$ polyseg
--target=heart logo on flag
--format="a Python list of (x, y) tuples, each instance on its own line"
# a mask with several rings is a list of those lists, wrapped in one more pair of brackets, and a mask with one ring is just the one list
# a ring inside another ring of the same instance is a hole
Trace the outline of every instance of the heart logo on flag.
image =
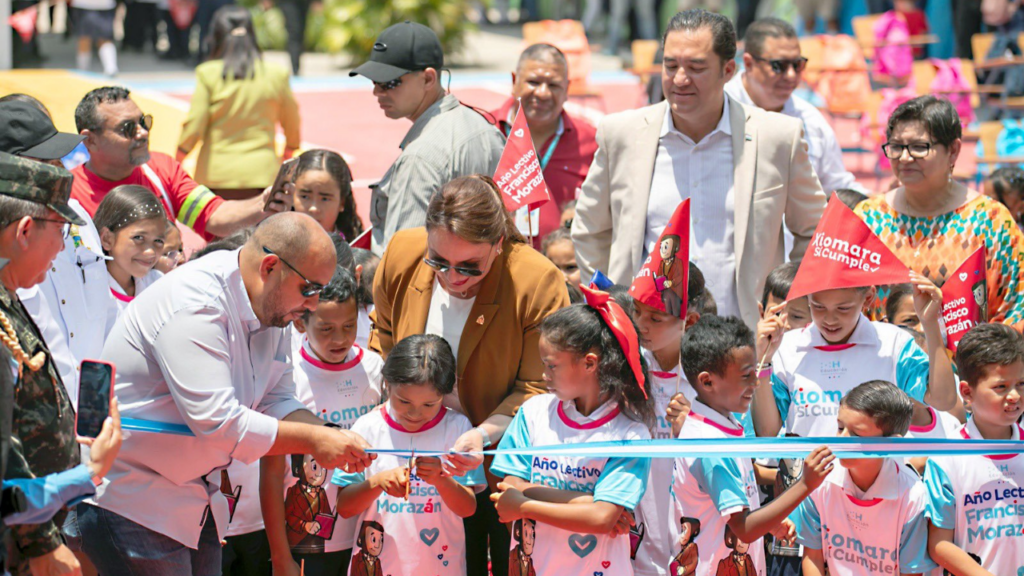
[(524, 134), (524, 130), (520, 128), (521, 129), (517, 129), (514, 133), (515, 137), (520, 138), (522, 138)]
[(968, 274), (965, 272), (961, 272), (958, 276), (961, 282), (966, 281), (968, 277)]
[(986, 265), (985, 248), (981, 247), (969, 256), (958, 268), (953, 276), (942, 285), (942, 322), (947, 348), (955, 352), (961, 338), (976, 325), (987, 321), (987, 284), (985, 275)]
[(515, 118), (511, 131), (512, 137), (507, 140), (493, 178), (502, 194), (503, 203), (508, 210), (514, 212), (520, 208), (527, 207), (531, 209), (550, 201), (550, 195), (543, 176), (543, 172), (532, 141), (524, 113), (521, 107)]

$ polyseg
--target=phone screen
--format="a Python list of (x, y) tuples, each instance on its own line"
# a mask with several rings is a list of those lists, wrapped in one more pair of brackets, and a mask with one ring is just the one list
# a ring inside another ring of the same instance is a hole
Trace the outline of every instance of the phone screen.
[(98, 436), (105, 420), (109, 414), (109, 404), (111, 397), (111, 388), (113, 384), (113, 366), (107, 363), (84, 360), (81, 365), (80, 382), (76, 431), (79, 436), (94, 438)]
[(265, 211), (269, 210), (270, 205), (275, 201), (275, 193), (284, 191), (284, 185), (288, 183), (294, 183), (298, 160), (297, 158), (292, 158), (282, 163), (277, 176), (273, 185), (271, 193), (264, 207)]

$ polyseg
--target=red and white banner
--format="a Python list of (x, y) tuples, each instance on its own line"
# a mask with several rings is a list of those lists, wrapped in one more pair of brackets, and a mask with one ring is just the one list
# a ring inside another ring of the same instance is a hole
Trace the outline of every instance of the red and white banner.
[(909, 281), (909, 270), (861, 220), (844, 204), (832, 195), (801, 262), (787, 298), (791, 300), (825, 290), (905, 283)]
[(533, 208), (550, 200), (550, 196), (534, 146), (525, 115), (520, 106), (511, 129), (503, 152), (493, 178), (501, 191), (505, 207), (512, 212), (524, 207)]
[(987, 321), (987, 302), (986, 263), (985, 248), (981, 247), (968, 257), (947, 280), (942, 287), (943, 302), (942, 315), (947, 346), (951, 351), (955, 352), (959, 341), (974, 326)]
[(38, 10), (37, 6), (34, 5), (14, 13), (9, 18), (9, 25), (17, 32), (24, 43), (30, 42), (34, 36)]

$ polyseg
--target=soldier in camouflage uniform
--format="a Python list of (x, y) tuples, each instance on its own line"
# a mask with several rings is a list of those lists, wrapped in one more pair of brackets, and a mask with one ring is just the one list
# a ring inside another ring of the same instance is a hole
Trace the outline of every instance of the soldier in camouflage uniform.
[[(12, 435), (6, 474), (8, 478), (33, 478), (73, 468), (81, 462), (74, 429), (75, 414), (64, 385), (38, 329), (18, 299), (16, 289), (32, 287), (41, 281), (54, 258), (64, 245), (63, 237), (69, 223), (85, 224), (67, 204), (73, 176), (65, 169), (0, 153), (0, 257), (11, 261), (0, 273), (0, 339), (13, 360), (1, 368), (17, 373)], [(46, 524), (12, 526), (7, 535), (7, 568), (13, 576), (56, 573), (80, 574), (78, 563), (63, 542), (59, 527), (64, 518), (61, 514)]]

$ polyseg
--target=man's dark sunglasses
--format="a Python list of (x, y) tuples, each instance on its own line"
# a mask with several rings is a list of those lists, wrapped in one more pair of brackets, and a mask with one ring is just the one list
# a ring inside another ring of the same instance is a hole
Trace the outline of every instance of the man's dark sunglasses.
[(265, 247), (262, 247), (263, 252), (266, 254), (275, 256), (283, 263), (299, 276), (306, 284), (300, 290), (301, 296), (308, 298), (320, 294), (324, 289), (324, 285), (311, 281), (308, 279), (292, 265), (273, 251)]
[(793, 59), (767, 59), (751, 55), (754, 60), (762, 62), (768, 62), (772, 71), (776, 75), (785, 74), (790, 67), (798, 74), (802, 73), (806, 67), (808, 59), (804, 57)]
[(153, 116), (149, 114), (144, 114), (137, 120), (127, 120), (118, 125), (115, 131), (120, 134), (129, 139), (133, 139), (137, 133), (139, 125), (147, 130), (147, 132), (150, 131), (153, 125)]
[(483, 273), (479, 268), (470, 268), (450, 265), (446, 263), (442, 263), (429, 258), (424, 258), (423, 261), (429, 266), (442, 274), (446, 273), (451, 269), (464, 276), (475, 277), (480, 277)]
[(378, 82), (374, 81), (373, 84), (377, 87), (386, 92), (394, 89), (398, 87), (402, 84), (402, 76), (399, 77), (387, 82)]

